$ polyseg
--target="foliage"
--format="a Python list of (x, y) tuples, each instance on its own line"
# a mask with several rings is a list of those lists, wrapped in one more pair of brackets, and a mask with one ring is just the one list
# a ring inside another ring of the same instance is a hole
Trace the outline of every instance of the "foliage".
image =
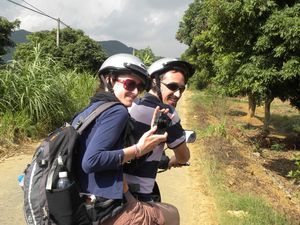
[(200, 88), (204, 87), (208, 84), (210, 79), (214, 74), (213, 70), (213, 66), (211, 56), (213, 48), (212, 47), (209, 38), (208, 28), (207, 13), (204, 2), (199, 0), (195, 0), (189, 7), (186, 11), (181, 21), (180, 20), (179, 28), (176, 34), (176, 37), (180, 42), (190, 46), (182, 56), (183, 59), (191, 63), (195, 66), (197, 72), (195, 74), (189, 81), (190, 85), (195, 88)]
[(222, 137), (226, 138), (227, 136), (226, 124), (226, 120), (225, 120), (223, 121), (222, 121), (218, 124), (214, 125), (210, 125), (204, 130), (204, 134), (203, 137), (209, 137), (213, 136)]
[(300, 110), (300, 33), (300, 3), (283, 7), (282, 9), (274, 11), (273, 13), (262, 27), (262, 34), (259, 38), (254, 48), (259, 55), (258, 57), (253, 57), (253, 61), (258, 61), (258, 63), (264, 67), (261, 69), (269, 68), (273, 70), (273, 77), (268, 78), (273, 80), (273, 82), (268, 81), (267, 85), (268, 89), (274, 97), (278, 97), (283, 100), (291, 99), (291, 104), (299, 108)]
[(194, 75), (188, 80), (188, 84), (191, 89), (193, 89), (200, 90), (206, 88), (209, 84), (209, 74), (206, 70), (202, 70), (200, 71), (196, 71)]
[(292, 105), (300, 108), (300, 11), (300, 3), (297, 1), (291, 1), (285, 2), (273, 0), (262, 1), (260, 0), (244, 1), (238, 0), (231, 1), (221, 0), (207, 0), (205, 1), (195, 0), (186, 12), (177, 32), (177, 39), (189, 46), (183, 57), (194, 64), (195, 64), (198, 71), (204, 71), (203, 74), (220, 87), (224, 94), (231, 96), (244, 95), (250, 96), (258, 104), (263, 100), (269, 105), (274, 98), (278, 97), (283, 100), (289, 100)]
[(16, 20), (12, 22), (9, 21), (5, 18), (0, 16), (0, 64), (4, 63), (1, 57), (7, 53), (7, 47), (14, 47), (15, 44), (14, 43), (10, 38), (11, 33), (20, 26), (20, 21)]
[[(32, 62), (28, 61), (14, 62), (7, 65), (5, 69), (0, 70), (0, 130), (5, 131), (9, 122), (9, 118), (23, 117), (24, 119), (19, 119), (20, 123), (14, 120), (10, 126), (16, 127), (9, 129), (17, 130), (27, 136), (33, 135), (37, 130), (42, 131), (47, 133), (56, 127), (61, 125), (64, 121), (68, 120), (73, 116), (75, 112), (81, 110), (88, 102), (88, 98), (94, 92), (96, 83), (95, 78), (89, 74), (85, 73), (80, 74), (66, 69), (61, 64), (57, 64), (52, 58), (42, 58), (43, 50), (39, 45), (34, 48), (35, 58)], [(16, 132), (13, 132), (12, 136), (16, 137)]]
[(0, 116), (1, 120), (0, 125), (0, 141), (1, 145), (5, 145), (8, 146), (13, 143), (17, 143), (29, 137), (32, 137), (36, 132), (35, 128), (33, 127), (30, 119), (28, 115), (28, 114), (23, 111), (18, 112), (14, 113), (8, 110), (4, 113), (1, 113)]
[(194, 2), (190, 4), (183, 17), (179, 24), (179, 29), (176, 34), (176, 38), (181, 42), (189, 46), (192, 44), (194, 38), (199, 35), (202, 31), (206, 29), (207, 25), (207, 22), (205, 13), (203, 10), (203, 1), (197, 0), (194, 1)]
[(149, 47), (148, 47), (144, 49), (136, 50), (134, 53), (134, 55), (138, 57), (143, 61), (146, 66), (150, 66), (156, 59), (156, 58), (151, 48)]
[(300, 157), (295, 156), (294, 158), (296, 169), (294, 170), (289, 171), (288, 176), (289, 177), (293, 179), (294, 179), (295, 183), (300, 184)]
[(69, 69), (76, 69), (79, 71), (87, 71), (96, 72), (99, 68), (101, 64), (107, 57), (107, 56), (98, 43), (85, 35), (83, 31), (79, 30), (75, 30), (70, 28), (65, 28), (60, 31), (59, 48), (56, 44), (56, 30), (35, 32), (27, 36), (29, 42), (25, 43), (18, 44), (14, 55), (14, 59), (19, 61), (20, 60), (24, 61), (26, 60), (33, 61), (35, 58), (34, 52), (31, 50), (38, 44), (42, 45), (43, 51), (41, 57), (50, 57), (57, 62), (61, 63), (65, 67)]
[(271, 150), (276, 151), (281, 151), (285, 149), (285, 144), (283, 143), (275, 143), (271, 145), (270, 148)]

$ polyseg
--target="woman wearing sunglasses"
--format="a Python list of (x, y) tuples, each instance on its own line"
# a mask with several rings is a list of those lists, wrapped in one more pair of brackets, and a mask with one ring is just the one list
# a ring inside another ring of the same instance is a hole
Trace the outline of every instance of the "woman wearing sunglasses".
[(150, 82), (146, 68), (140, 59), (134, 56), (127, 54), (118, 54), (108, 58), (102, 65), (98, 72), (101, 82), (100, 87), (92, 98), (89, 106), (78, 115), (75, 118), (72, 124), (75, 125), (82, 117), (85, 118), (98, 106), (106, 102), (118, 102), (120, 103), (109, 108), (102, 113), (81, 136), (81, 142), (82, 150), (79, 155), (77, 165), (77, 174), (80, 186), (80, 191), (84, 193), (83, 196), (87, 196), (87, 203), (88, 213), (93, 222), (98, 221), (105, 225), (112, 224), (127, 224), (130, 220), (136, 224), (164, 224), (162, 212), (157, 207), (147, 204), (137, 202), (127, 191), (127, 187), (126, 182), (123, 178), (123, 164), (129, 161), (142, 156), (150, 151), (156, 146), (166, 140), (167, 134), (159, 135), (155, 133), (156, 127), (153, 127), (143, 134), (136, 144), (130, 143), (129, 138), (130, 123), (129, 122), (130, 117), (127, 108), (131, 106), (138, 94), (147, 88)]
[[(169, 109), (169, 113), (173, 115), (171, 124), (166, 129), (168, 136), (166, 142), (168, 148), (173, 150), (174, 154), (169, 163), (169, 167), (185, 164), (189, 160), (190, 154), (186, 142), (185, 133), (180, 123), (180, 119), (175, 109), (177, 103), (185, 89), (188, 78), (193, 75), (194, 71), (193, 67), (187, 62), (171, 58), (164, 58), (155, 62), (149, 67), (148, 71), (151, 77), (152, 83), (151, 90), (140, 99), (136, 100), (129, 109), (131, 116), (136, 120), (134, 134), (137, 141), (140, 138), (142, 133), (152, 127), (150, 122), (154, 111), (157, 106)], [(164, 151), (164, 143), (155, 148), (151, 154), (150, 153), (141, 158), (135, 160), (130, 164), (125, 165), (125, 175), (133, 195), (142, 201), (149, 202), (154, 202), (159, 199), (153, 191), (155, 186), (155, 180), (160, 160)], [(175, 207), (165, 203), (156, 202), (155, 204), (164, 211), (169, 212), (165, 214), (165, 224), (179, 225), (179, 215), (178, 211)]]

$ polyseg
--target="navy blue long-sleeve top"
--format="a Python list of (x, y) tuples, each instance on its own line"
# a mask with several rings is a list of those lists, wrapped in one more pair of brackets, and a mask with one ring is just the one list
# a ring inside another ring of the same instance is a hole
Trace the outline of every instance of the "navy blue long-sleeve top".
[[(123, 144), (125, 129), (129, 116), (127, 109), (124, 105), (118, 104), (104, 111), (83, 133), (80, 138), (81, 150), (77, 164), (77, 174), (80, 184), (81, 192), (89, 193), (109, 199), (122, 199), (123, 195), (123, 170), (122, 163), (124, 155), (123, 148), (124, 142)], [(86, 118), (97, 106), (103, 102), (99, 101), (93, 103), (86, 109), (75, 117), (72, 123), (73, 127), (81, 117)]]

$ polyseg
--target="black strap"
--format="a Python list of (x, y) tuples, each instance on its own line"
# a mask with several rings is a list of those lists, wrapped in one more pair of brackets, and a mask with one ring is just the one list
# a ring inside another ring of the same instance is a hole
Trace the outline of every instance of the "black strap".
[(84, 130), (90, 123), (94, 121), (94, 119), (98, 117), (102, 112), (111, 107), (115, 105), (120, 104), (119, 102), (105, 102), (96, 108), (93, 112), (89, 114), (89, 116), (84, 119), (76, 128), (79, 134), (81, 134)]
[(158, 76), (155, 77), (156, 85), (156, 91), (159, 98), (161, 102), (163, 102), (162, 97), (161, 88), (161, 84), (160, 77)]
[[(80, 135), (88, 125), (91, 124), (92, 121), (104, 111), (109, 108), (113, 106), (113, 105), (120, 104), (119, 102), (106, 102), (100, 105), (91, 113), (83, 120), (78, 123), (75, 128), (78, 132)], [(52, 188), (53, 178), (56, 166), (58, 165), (58, 158), (56, 158), (51, 167), (50, 171), (49, 171), (46, 183), (46, 190), (51, 190)]]

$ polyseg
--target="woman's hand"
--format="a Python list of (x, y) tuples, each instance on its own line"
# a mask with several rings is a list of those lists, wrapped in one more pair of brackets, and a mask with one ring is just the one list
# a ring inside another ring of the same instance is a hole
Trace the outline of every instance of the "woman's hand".
[(140, 157), (145, 154), (151, 151), (158, 145), (163, 142), (167, 141), (167, 131), (162, 134), (155, 134), (156, 130), (157, 130), (157, 126), (153, 126), (156, 117), (159, 112), (165, 113), (169, 113), (169, 109), (165, 109), (161, 110), (160, 111), (159, 106), (157, 106), (154, 111), (151, 124), (151, 127), (149, 131), (145, 132), (139, 140), (138, 143), (132, 146), (128, 147), (123, 150), (124, 152), (124, 157), (122, 163), (124, 163), (132, 159)]

